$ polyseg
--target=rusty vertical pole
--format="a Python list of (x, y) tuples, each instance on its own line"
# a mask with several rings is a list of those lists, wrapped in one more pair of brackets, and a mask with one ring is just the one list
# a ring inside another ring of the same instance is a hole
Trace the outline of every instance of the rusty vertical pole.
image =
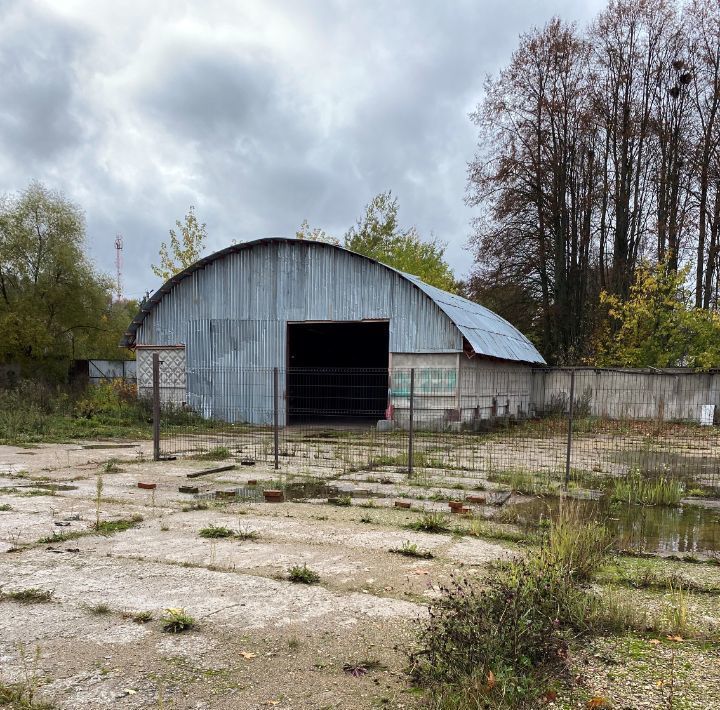
[(153, 460), (160, 460), (160, 417), (161, 413), (160, 406), (160, 361), (158, 353), (153, 353), (152, 360), (152, 386), (153, 408)]
[(565, 476), (565, 490), (568, 490), (570, 480), (571, 464), (572, 442), (573, 427), (574, 407), (575, 381), (575, 371), (574, 367), (571, 371), (570, 388), (570, 394), (568, 414), (568, 422), (567, 445), (566, 457)]
[(414, 435), (414, 400), (415, 378), (415, 369), (411, 367), (410, 374), (409, 410), (409, 423), (408, 446), (408, 475), (412, 477), (413, 471), (413, 457)]
[(273, 370), (273, 425), (274, 447), (274, 468), (279, 470), (279, 371), (276, 366)]

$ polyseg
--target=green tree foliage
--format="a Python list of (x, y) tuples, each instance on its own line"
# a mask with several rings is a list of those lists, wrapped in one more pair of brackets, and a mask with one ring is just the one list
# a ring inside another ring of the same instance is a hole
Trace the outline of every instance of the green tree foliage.
[[(0, 333), (0, 362), (17, 362), (45, 367), (64, 358), (97, 356), (96, 349), (101, 342), (103, 354), (118, 357), (117, 342), (126, 324), (126, 312), (112, 303), (112, 281), (96, 273), (86, 254), (84, 217), (80, 209), (62, 195), (35, 182), (17, 196), (5, 196), (0, 199)], [(112, 341), (116, 344), (112, 350), (105, 346)]]
[(405, 272), (417, 276), (425, 282), (447, 291), (456, 292), (457, 283), (450, 267), (444, 259), (445, 246), (435, 239), (428, 241), (422, 240), (414, 227), (403, 229), (398, 225), (398, 200), (389, 191), (376, 195), (366, 206), (364, 216), (345, 234), (344, 241), (345, 248), (372, 258)]
[(686, 286), (689, 267), (676, 272), (664, 262), (654, 265), (644, 263), (637, 270), (628, 298), (624, 300), (613, 294), (602, 292), (599, 300), (607, 308), (609, 323), (597, 336), (597, 354), (590, 362), (599, 366), (654, 367), (686, 366), (703, 369), (720, 366), (720, 315), (716, 312), (691, 306), (693, 294)]
[(165, 281), (197, 261), (205, 247), (204, 243), (207, 237), (206, 224), (198, 221), (192, 204), (185, 216), (184, 221), (176, 220), (177, 233), (173, 228), (169, 230), (169, 244), (163, 242), (159, 250), (160, 264), (151, 266), (154, 274)]
[[(343, 246), (347, 249), (369, 257), (404, 272), (417, 276), (426, 283), (451, 292), (458, 292), (460, 285), (455, 279), (452, 271), (444, 258), (445, 246), (437, 240), (426, 241), (421, 238), (414, 227), (403, 229), (398, 225), (398, 200), (389, 191), (376, 195), (366, 206), (364, 215), (344, 235)], [(297, 238), (340, 245), (340, 241), (319, 228), (312, 228), (305, 219), (296, 233)]]

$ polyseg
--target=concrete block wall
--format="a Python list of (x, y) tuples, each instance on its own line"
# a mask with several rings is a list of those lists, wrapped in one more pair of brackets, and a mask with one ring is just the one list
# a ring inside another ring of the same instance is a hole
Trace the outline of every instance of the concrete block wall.
[(497, 362), (480, 358), (467, 358), (464, 354), (460, 360), (460, 391), (459, 400), (462, 418), (465, 423), (502, 417), (526, 417), (534, 413), (533, 387), (534, 381), (532, 368), (526, 364)]
[[(575, 370), (575, 403), (589, 415), (601, 418), (699, 422), (702, 405), (711, 404), (716, 406), (716, 418), (720, 409), (720, 374), (714, 373), (677, 372), (654, 372), (642, 370), (622, 370), (579, 368)], [(540, 414), (555, 411), (561, 403), (568, 401), (570, 389), (570, 370), (557, 369), (534, 372), (537, 409)]]

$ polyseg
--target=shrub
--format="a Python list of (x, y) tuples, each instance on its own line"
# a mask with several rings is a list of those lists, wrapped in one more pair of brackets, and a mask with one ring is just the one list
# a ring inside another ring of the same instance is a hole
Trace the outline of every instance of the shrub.
[(308, 568), (306, 564), (301, 565), (303, 566), (296, 565), (289, 569), (289, 580), (294, 583), (313, 584), (320, 582), (320, 575), (312, 569)]
[[(607, 533), (597, 524), (580, 524), (570, 516), (552, 524), (541, 546), (533, 550), (523, 559), (506, 562), (495, 567), (496, 572), (481, 588), (477, 581), (455, 577), (430, 608), (430, 621), (424, 626), (420, 640), (420, 650), (412, 656), (415, 677), (431, 685), (446, 707), (462, 707), (463, 688), (471, 688), (475, 702), (468, 707), (523, 707), (534, 700), (542, 687), (541, 681), (552, 667), (561, 663), (566, 654), (568, 642), (573, 635), (590, 630), (591, 620), (599, 617), (600, 599), (582, 586), (601, 564), (608, 547)], [(587, 553), (593, 561), (585, 565), (579, 558)]]

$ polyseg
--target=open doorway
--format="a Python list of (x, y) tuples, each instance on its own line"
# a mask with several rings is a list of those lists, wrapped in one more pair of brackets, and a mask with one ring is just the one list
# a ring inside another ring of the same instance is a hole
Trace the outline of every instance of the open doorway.
[(376, 420), (383, 417), (387, 402), (389, 345), (389, 323), (385, 321), (366, 322), (314, 322), (288, 323), (287, 330), (288, 365), (287, 380), (288, 423)]

